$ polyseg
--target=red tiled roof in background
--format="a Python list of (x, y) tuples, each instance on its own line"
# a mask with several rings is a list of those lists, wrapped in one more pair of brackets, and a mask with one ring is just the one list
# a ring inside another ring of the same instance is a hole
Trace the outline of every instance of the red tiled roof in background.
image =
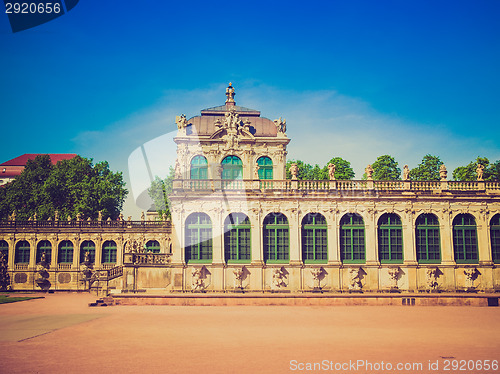
[[(24, 154), (1, 164), (0, 163), (0, 167), (9, 166), (24, 166), (28, 160), (34, 160), (37, 156), (45, 154)], [(74, 154), (49, 154), (50, 158), (51, 158), (52, 164), (56, 164), (57, 162), (62, 160), (71, 159), (78, 155)]]

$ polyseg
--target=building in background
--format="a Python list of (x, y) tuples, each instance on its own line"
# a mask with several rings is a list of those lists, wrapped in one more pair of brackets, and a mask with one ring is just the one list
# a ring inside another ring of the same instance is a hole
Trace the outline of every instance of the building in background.
[(296, 165), (291, 168), (292, 179), (286, 179), (287, 134), (285, 120), (262, 118), (259, 111), (236, 105), (232, 84), (227, 87), (225, 105), (202, 110), (200, 115), (189, 119), (183, 115), (177, 117), (177, 158), (170, 204), (172, 220), (111, 221), (78, 219), (70, 221), (20, 222), (11, 220), (0, 222), (0, 249), (7, 257), (12, 289), (85, 289), (94, 287), (112, 293), (135, 292), (163, 293), (178, 292), (403, 292), (494, 292), (500, 290), (500, 183), (483, 181), (465, 182), (448, 181), (446, 170), (442, 168), (440, 181), (410, 181), (406, 173), (401, 181), (375, 181), (367, 168), (368, 180), (336, 180), (331, 172), (330, 180), (316, 181), (297, 180)]
[[(0, 185), (3, 185), (12, 181), (21, 174), (28, 160), (34, 160), (37, 156), (45, 154), (24, 154), (15, 158), (0, 164)], [(53, 165), (62, 160), (70, 159), (76, 156), (76, 154), (49, 154)]]

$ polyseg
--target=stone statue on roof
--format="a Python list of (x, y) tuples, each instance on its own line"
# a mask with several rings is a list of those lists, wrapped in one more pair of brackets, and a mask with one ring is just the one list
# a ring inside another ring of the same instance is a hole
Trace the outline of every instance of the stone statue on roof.
[(232, 103), (234, 106), (235, 101), (235, 99), (234, 101), (235, 91), (233, 87), (232, 88), (232, 83), (230, 82), (228, 87), (226, 89), (226, 94), (227, 98), (225, 104), (226, 102), (226, 106), (228, 103)]

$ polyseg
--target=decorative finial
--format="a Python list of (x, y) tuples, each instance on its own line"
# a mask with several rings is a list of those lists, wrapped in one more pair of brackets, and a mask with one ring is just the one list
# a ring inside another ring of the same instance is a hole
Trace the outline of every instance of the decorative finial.
[(235, 99), (234, 101), (235, 91), (233, 87), (232, 88), (232, 83), (230, 82), (228, 87), (226, 89), (226, 94), (227, 98), (225, 102), (226, 105), (235, 105)]

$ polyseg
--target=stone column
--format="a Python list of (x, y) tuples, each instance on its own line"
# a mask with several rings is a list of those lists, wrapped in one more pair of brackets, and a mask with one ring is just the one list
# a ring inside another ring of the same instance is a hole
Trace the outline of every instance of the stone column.
[(28, 239), (28, 241), (30, 247), (30, 253), (29, 264), (29, 268), (35, 268), (36, 266), (36, 239), (32, 238)]
[(340, 245), (339, 226), (338, 220), (340, 219), (338, 214), (334, 214), (329, 217), (330, 219), (327, 218), (327, 232), (328, 254), (328, 264), (333, 265), (341, 265), (340, 249)]
[(441, 251), (442, 263), (444, 265), (454, 265), (455, 263), (454, 259), (453, 240), (453, 236), (452, 221), (449, 213), (447, 212), (439, 216), (440, 224)]
[(493, 265), (492, 258), (491, 247), (491, 243), (489, 239), (490, 228), (488, 224), (488, 218), (484, 213), (480, 218), (477, 223), (477, 229), (478, 251), (479, 265)]
[(214, 214), (210, 217), (212, 220), (212, 264), (224, 264), (224, 251), (223, 238), (224, 240), (223, 231), (223, 224), (220, 211), (216, 210)]
[(290, 265), (302, 265), (302, 260), (300, 242), (300, 230), (301, 228), (299, 220), (299, 215), (297, 209), (293, 209), (285, 213), (289, 221), (289, 245)]
[(102, 264), (102, 244), (103, 244), (105, 240), (101, 238), (97, 238), (94, 243), (95, 243), (95, 260), (94, 267), (96, 268), (100, 268)]
[(80, 259), (80, 240), (71, 240), (71, 241), (73, 244), (73, 256), (72, 269), (77, 269), (79, 265)]
[(378, 255), (377, 250), (377, 229), (376, 218), (375, 214), (368, 214), (366, 218), (365, 225), (365, 235), (366, 257), (366, 265), (378, 265), (379, 263)]
[(14, 236), (6, 240), (8, 242), (9, 246), (8, 257), (7, 262), (9, 271), (10, 270), (14, 270), (15, 250), (15, 245), (16, 241)]
[(403, 257), (405, 265), (417, 265), (416, 249), (415, 232), (415, 228), (413, 220), (413, 214), (410, 212), (402, 215), (402, 224), (403, 246)]
[(254, 215), (249, 217), (251, 224), (251, 263), (254, 265), (263, 265), (263, 228), (261, 215), (258, 209), (255, 209)]

